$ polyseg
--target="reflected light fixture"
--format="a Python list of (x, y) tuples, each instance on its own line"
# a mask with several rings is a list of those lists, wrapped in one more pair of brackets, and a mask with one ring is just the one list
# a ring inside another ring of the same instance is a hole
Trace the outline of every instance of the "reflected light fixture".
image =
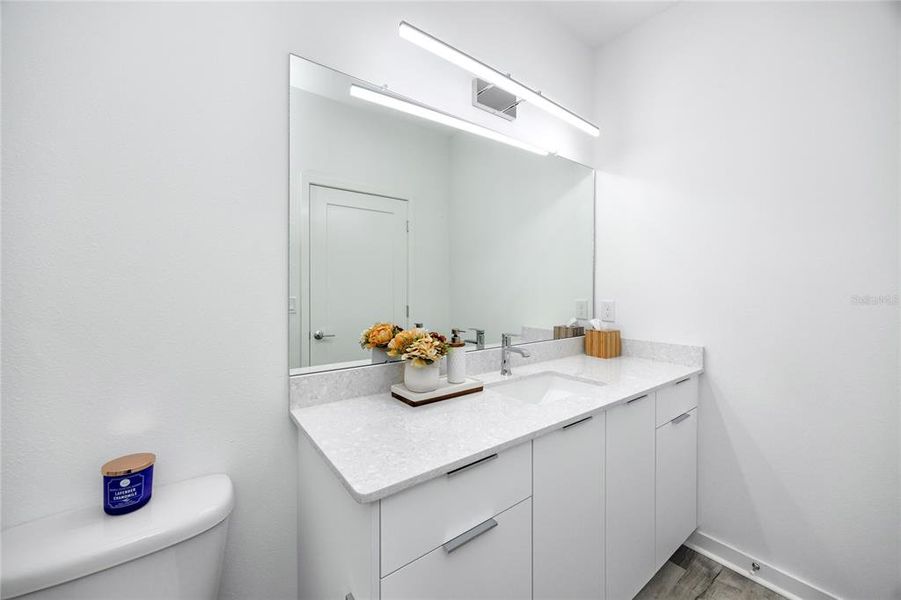
[(413, 102), (357, 85), (353, 83), (350, 88), (350, 96), (373, 103), (440, 124), (448, 126), (528, 151), (545, 157), (549, 152), (522, 141), (482, 126)]
[(596, 137), (601, 133), (598, 127), (569, 110), (545, 97), (539, 92), (530, 88), (501, 72), (406, 22), (402, 21), (399, 26), (399, 36), (467, 71), (479, 78), (514, 95), (519, 99), (528, 102), (584, 132)]

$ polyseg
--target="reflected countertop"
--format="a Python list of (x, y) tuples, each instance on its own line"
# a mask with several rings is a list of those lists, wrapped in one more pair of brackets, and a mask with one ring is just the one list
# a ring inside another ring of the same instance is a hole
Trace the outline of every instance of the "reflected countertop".
[(532, 439), (572, 421), (604, 410), (701, 372), (702, 368), (634, 357), (607, 359), (577, 355), (514, 367), (514, 379), (549, 371), (602, 384), (589, 396), (576, 396), (545, 402), (535, 402), (502, 393), (494, 384), (511, 380), (493, 372), (477, 375), (486, 384), (483, 392), (413, 408), (393, 398), (389, 392), (353, 398), (292, 410), (291, 415), (301, 432), (307, 436), (354, 499), (361, 503), (376, 501), (481, 458)]

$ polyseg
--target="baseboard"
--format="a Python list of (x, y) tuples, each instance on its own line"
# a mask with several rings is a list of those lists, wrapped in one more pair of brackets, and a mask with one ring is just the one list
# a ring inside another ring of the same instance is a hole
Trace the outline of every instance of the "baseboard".
[[(840, 600), (836, 597), (792, 575), (748, 555), (743, 552), (700, 531), (696, 531), (685, 543), (686, 546), (734, 571), (743, 575), (765, 587), (791, 600)], [(752, 561), (760, 564), (760, 569), (754, 572), (751, 568)]]

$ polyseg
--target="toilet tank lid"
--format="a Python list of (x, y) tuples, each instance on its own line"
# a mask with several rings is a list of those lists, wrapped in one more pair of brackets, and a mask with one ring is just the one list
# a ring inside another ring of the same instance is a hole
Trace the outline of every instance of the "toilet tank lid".
[(156, 487), (149, 503), (137, 511), (125, 515), (111, 516), (105, 514), (99, 501), (97, 506), (65, 512), (22, 524), (2, 531), (1, 551), (0, 591), (4, 600), (76, 579), (147, 555), (193, 537), (213, 527), (228, 517), (235, 503), (232, 482), (226, 474), (216, 474)]

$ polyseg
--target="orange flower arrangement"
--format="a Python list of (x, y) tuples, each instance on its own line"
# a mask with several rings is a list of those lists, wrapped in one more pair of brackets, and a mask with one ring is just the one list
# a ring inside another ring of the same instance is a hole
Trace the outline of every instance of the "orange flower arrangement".
[(417, 338), (429, 334), (425, 329), (416, 328), (408, 330), (400, 330), (387, 345), (387, 354), (392, 357), (401, 357), (405, 353), (408, 346)]
[(415, 329), (407, 331), (401, 331), (388, 343), (388, 354), (393, 357), (399, 356), (403, 359), (411, 361), (412, 365), (416, 367), (424, 367), (435, 363), (447, 354), (448, 348), (446, 337), (436, 332), (429, 332), (424, 329)]
[(382, 322), (373, 324), (373, 325), (361, 333), (360, 344), (361, 348), (365, 349), (382, 348), (387, 348), (392, 339), (403, 329), (393, 323)]

